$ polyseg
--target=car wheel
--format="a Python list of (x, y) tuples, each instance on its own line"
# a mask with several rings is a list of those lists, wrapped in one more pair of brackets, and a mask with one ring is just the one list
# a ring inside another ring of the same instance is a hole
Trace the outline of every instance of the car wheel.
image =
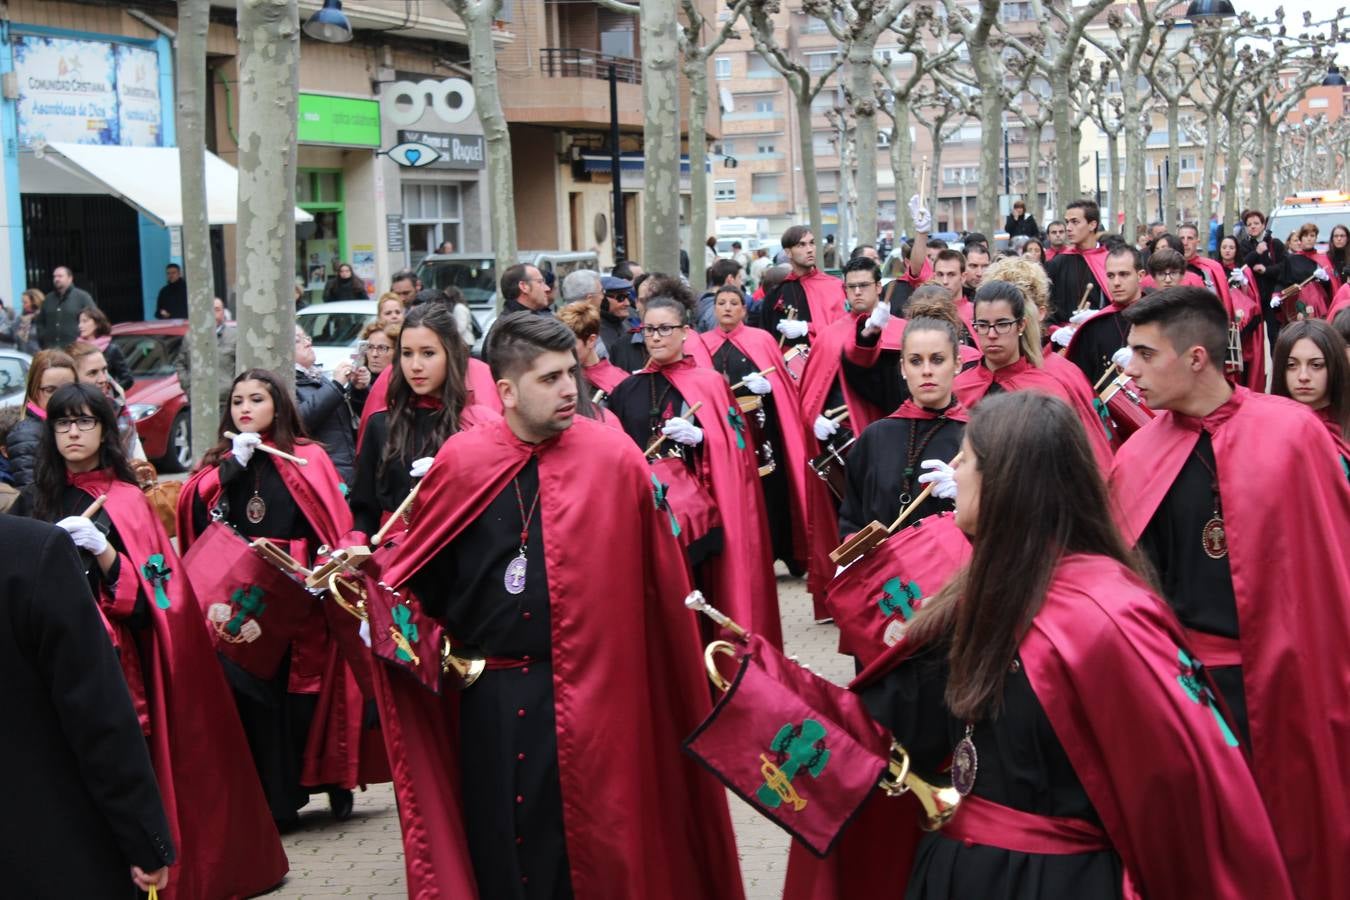
[(193, 459), (191, 441), (190, 414), (189, 409), (185, 407), (177, 413), (171, 425), (165, 455), (157, 464), (159, 469), (164, 472), (185, 472), (191, 465)]

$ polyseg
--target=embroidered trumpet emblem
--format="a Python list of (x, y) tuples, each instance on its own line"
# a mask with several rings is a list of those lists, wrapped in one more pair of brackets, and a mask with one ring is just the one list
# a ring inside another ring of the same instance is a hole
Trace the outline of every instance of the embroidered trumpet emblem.
[(800, 725), (784, 724), (769, 746), (772, 754), (760, 754), (761, 771), (766, 783), (756, 792), (756, 799), (767, 808), (777, 808), (785, 804), (798, 813), (808, 805), (808, 801), (800, 796), (793, 782), (797, 774), (804, 770), (815, 779), (824, 772), (831, 753), (826, 745), (827, 729), (817, 721), (807, 718)]
[(390, 627), (390, 635), (397, 647), (395, 655), (397, 659), (420, 666), (420, 658), (415, 652), (413, 646), (419, 639), (419, 630), (417, 625), (412, 619), (412, 613), (408, 606), (400, 603), (393, 606), (391, 612), (395, 624)]

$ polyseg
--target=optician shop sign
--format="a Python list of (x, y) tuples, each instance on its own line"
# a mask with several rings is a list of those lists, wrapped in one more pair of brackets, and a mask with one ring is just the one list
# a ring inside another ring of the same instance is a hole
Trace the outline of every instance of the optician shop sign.
[(161, 146), (163, 138), (158, 54), (152, 49), (123, 44), (19, 34), (14, 38), (13, 53), (19, 92), (17, 112), (20, 145), (28, 148), (38, 141), (131, 146)]
[(429, 168), (435, 168), (469, 170), (485, 169), (485, 140), (482, 134), (463, 134), (417, 131), (411, 130), (398, 130), (398, 138), (401, 143), (407, 142), (423, 144), (432, 148), (440, 154), (437, 159), (429, 164)]

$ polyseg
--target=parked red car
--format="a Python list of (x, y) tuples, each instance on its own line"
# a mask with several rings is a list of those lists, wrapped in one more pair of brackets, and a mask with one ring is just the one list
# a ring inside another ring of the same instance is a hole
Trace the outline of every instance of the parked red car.
[(193, 462), (188, 400), (176, 377), (173, 360), (188, 330), (188, 322), (180, 318), (156, 321), (124, 323), (113, 326), (112, 339), (125, 357), (135, 382), (125, 396), (146, 455), (162, 472), (185, 471)]

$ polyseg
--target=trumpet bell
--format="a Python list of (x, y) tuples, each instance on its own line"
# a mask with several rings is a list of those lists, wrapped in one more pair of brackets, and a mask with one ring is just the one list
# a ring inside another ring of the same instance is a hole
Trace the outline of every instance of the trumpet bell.
[(466, 689), (474, 684), (486, 669), (486, 660), (482, 658), (462, 657), (453, 652), (447, 636), (442, 641), (441, 654), (441, 660), (442, 672), (447, 676), (454, 674), (459, 680), (457, 687), (461, 690)]
[(911, 770), (908, 752), (899, 742), (892, 741), (890, 766), (877, 786), (890, 797), (897, 797), (911, 792), (925, 811), (921, 827), (924, 831), (935, 831), (941, 828), (955, 815), (961, 800), (961, 794), (953, 787), (938, 787), (926, 781)]

